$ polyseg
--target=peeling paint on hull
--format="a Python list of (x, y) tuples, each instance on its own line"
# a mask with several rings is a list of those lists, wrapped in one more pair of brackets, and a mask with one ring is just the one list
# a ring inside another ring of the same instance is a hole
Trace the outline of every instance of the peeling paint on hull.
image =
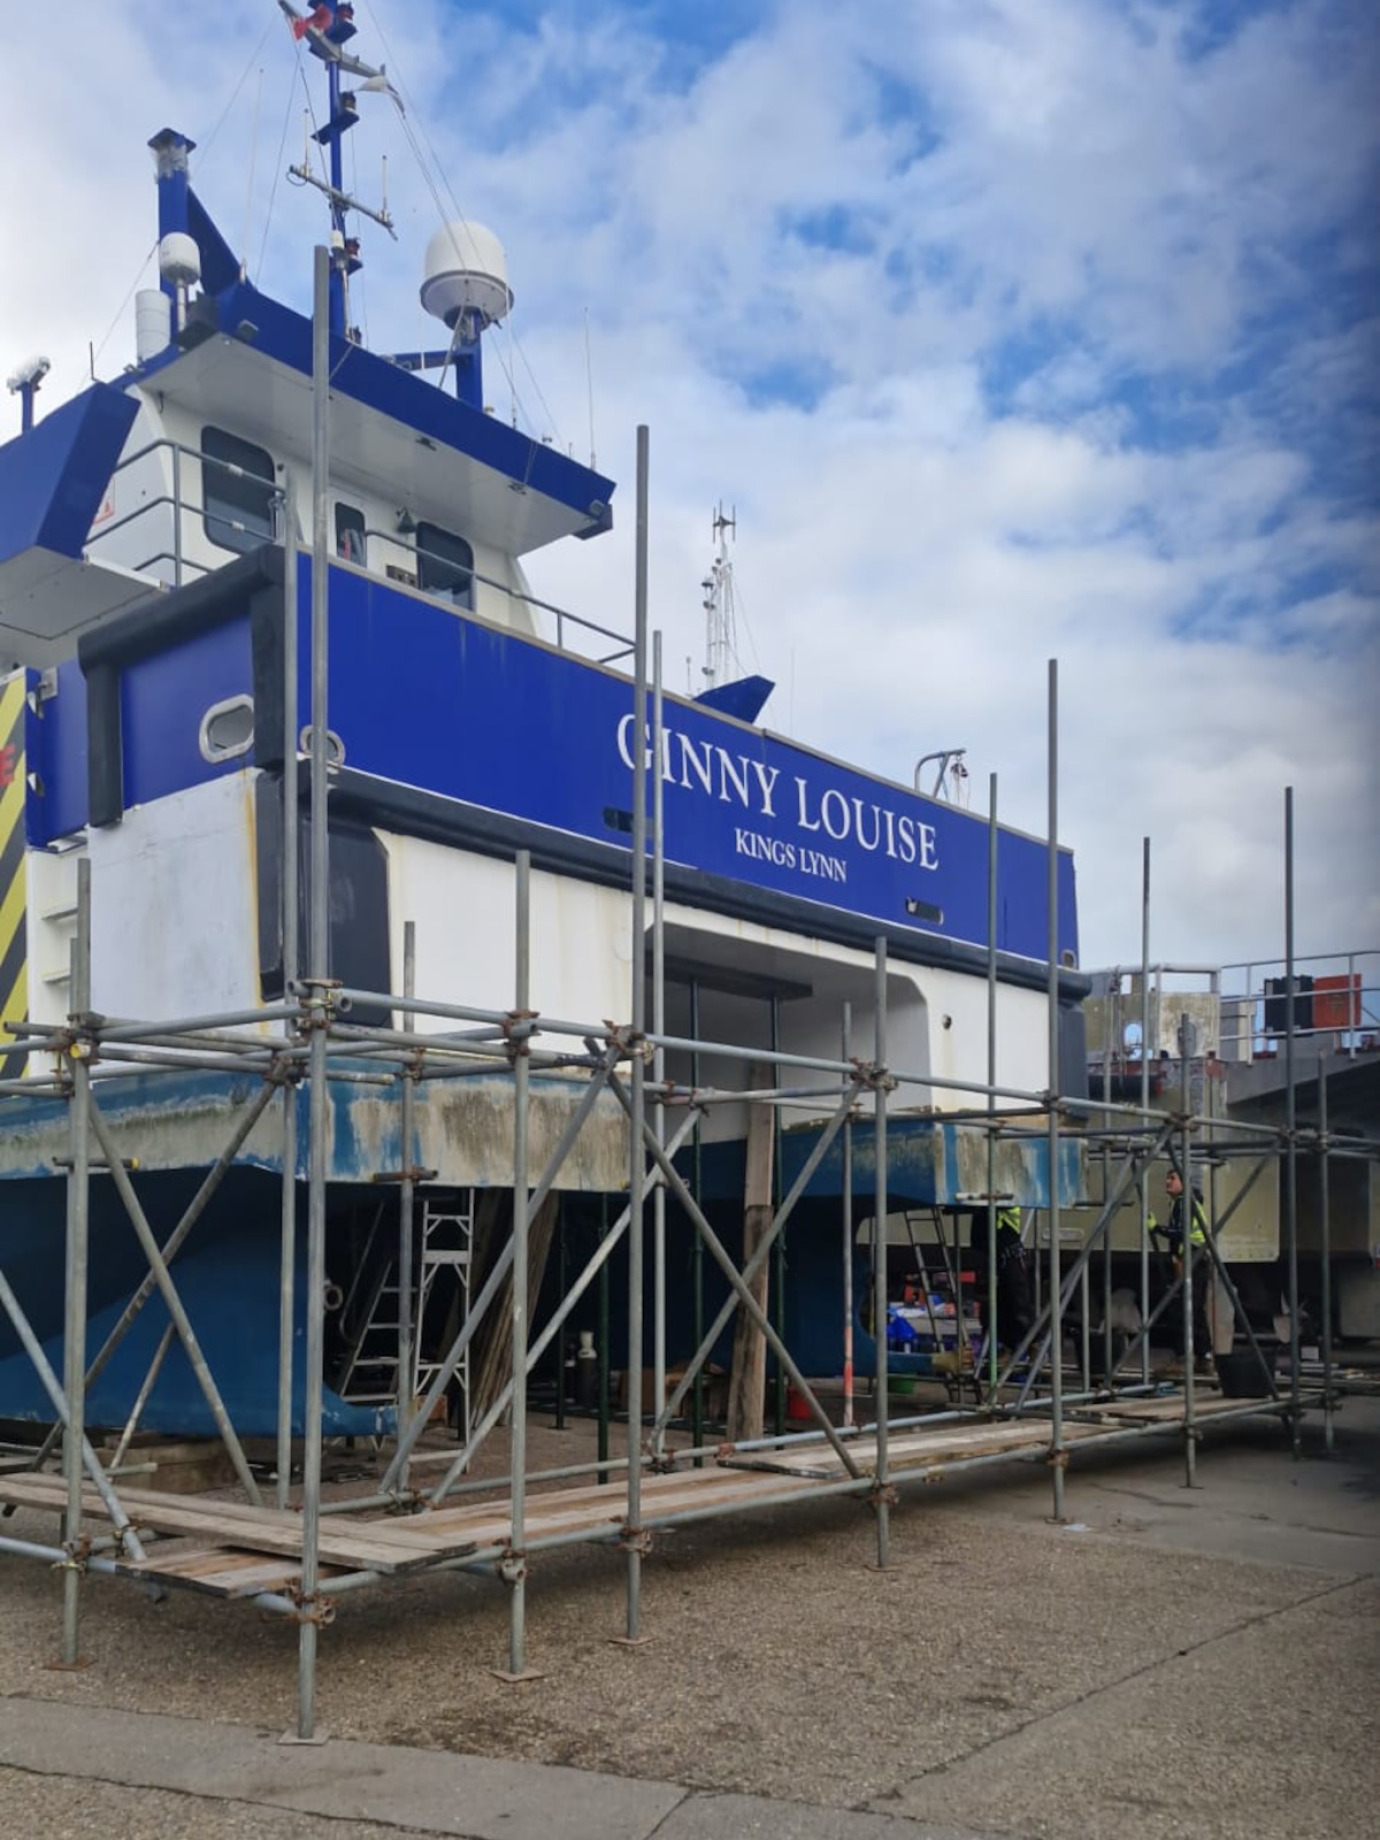
[[(276, 1423), (283, 1108), (275, 1102), (258, 1122), (173, 1266), (176, 1283), (233, 1420), (242, 1435), (272, 1436)], [(210, 1166), (218, 1160), (260, 1083), (237, 1074), (119, 1075), (97, 1081), (97, 1098), (117, 1146), (137, 1162), (133, 1183), (158, 1241), (166, 1242)], [(69, 1123), (65, 1101), (37, 1097), (0, 1102), (0, 1261), (56, 1372), (63, 1370), (62, 1330)], [(500, 1074), (434, 1082), (417, 1090), (415, 1157), (442, 1189), (511, 1186), (512, 1150), (511, 1080)], [(399, 1090), (332, 1080), (329, 1094), (328, 1199), (345, 1203), (403, 1164)], [(94, 1355), (148, 1269), (112, 1184), (95, 1170), (91, 1184), (88, 1348)], [(625, 1116), (614, 1098), (602, 1094), (555, 1183), (561, 1191), (610, 1192), (626, 1185), (628, 1142)], [(169, 1318), (160, 1297), (152, 1299), (89, 1396), (88, 1422), (103, 1427), (123, 1424)], [(146, 1429), (190, 1436), (215, 1435), (214, 1421), (180, 1346), (173, 1346), (143, 1418)], [(48, 1422), (50, 1404), (9, 1323), (0, 1317), (0, 1418)], [(531, 1135), (534, 1169), (540, 1169), (581, 1100), (583, 1082), (566, 1078), (532, 1079)], [(387, 1428), (392, 1414), (349, 1404), (327, 1392), (324, 1425), (327, 1435), (372, 1435)], [(305, 1318), (305, 1207), (299, 1192), (294, 1377), (296, 1432), (300, 1435)], [(298, 1091), (299, 1182), (306, 1183), (307, 1093)], [(351, 1272), (332, 1268), (331, 1278), (348, 1284)]]
[[(242, 1110), (259, 1089), (259, 1082), (236, 1074), (123, 1075), (96, 1081), (96, 1096), (116, 1143), (146, 1171), (209, 1168), (220, 1156)], [(491, 1076), (422, 1083), (416, 1093), (416, 1157), (422, 1166), (435, 1169), (439, 1186), (511, 1186), (513, 1146), (511, 1080), (498, 1072)], [(401, 1090), (330, 1081), (327, 1181), (358, 1184), (401, 1168)], [(0, 1179), (64, 1176), (61, 1160), (70, 1153), (66, 1102), (38, 1097), (0, 1101)], [(607, 1192), (625, 1186), (628, 1149), (625, 1116), (614, 1097), (602, 1095), (555, 1181), (559, 1191)], [(573, 1079), (533, 1076), (530, 1133), (532, 1167), (540, 1170), (580, 1101), (584, 1083)], [(282, 1108), (273, 1104), (260, 1120), (236, 1159), (238, 1165), (282, 1173)], [(300, 1145), (307, 1143), (307, 1092), (296, 1093)], [(297, 1174), (306, 1179), (306, 1147), (302, 1147)]]

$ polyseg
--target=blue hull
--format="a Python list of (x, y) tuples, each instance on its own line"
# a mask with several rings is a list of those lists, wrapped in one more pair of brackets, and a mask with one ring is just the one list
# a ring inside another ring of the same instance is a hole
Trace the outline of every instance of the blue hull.
[[(177, 1288), (232, 1421), (240, 1435), (272, 1437), (277, 1429), (280, 1180), (252, 1169), (233, 1169), (172, 1266)], [(63, 1375), (64, 1182), (38, 1179), (3, 1184), (0, 1261), (56, 1374)], [(111, 1184), (98, 1178), (91, 1189), (88, 1363), (94, 1357), (149, 1268)], [(160, 1296), (153, 1295), (88, 1395), (87, 1420), (94, 1427), (123, 1426), (170, 1318)], [(184, 1436), (215, 1436), (215, 1422), (180, 1342), (175, 1337), (140, 1422), (146, 1430)], [(47, 1393), (7, 1318), (0, 1317), (0, 1419), (51, 1423), (54, 1415)], [(138, 1179), (141, 1199), (159, 1241), (166, 1239), (203, 1178), (200, 1170), (155, 1173)], [(298, 1437), (304, 1432), (305, 1247), (299, 1230), (295, 1293), (293, 1430)], [(328, 1390), (323, 1403), (325, 1435), (372, 1435), (392, 1422), (373, 1407), (350, 1405)]]

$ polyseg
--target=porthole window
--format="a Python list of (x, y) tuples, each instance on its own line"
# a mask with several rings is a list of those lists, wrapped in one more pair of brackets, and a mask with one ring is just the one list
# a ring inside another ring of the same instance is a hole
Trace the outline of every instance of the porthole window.
[(199, 747), (203, 758), (213, 765), (248, 754), (254, 742), (254, 707), (252, 698), (247, 695), (239, 695), (214, 704), (203, 715), (199, 732)]

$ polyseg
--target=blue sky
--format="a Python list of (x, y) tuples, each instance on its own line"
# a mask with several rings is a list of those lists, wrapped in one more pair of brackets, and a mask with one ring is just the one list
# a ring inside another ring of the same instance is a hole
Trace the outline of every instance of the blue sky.
[[(767, 723), (903, 781), (934, 746), (966, 745), (978, 804), (995, 770), (1005, 816), (1042, 829), (1045, 664), (1061, 659), (1064, 835), (1078, 855), (1087, 963), (1137, 957), (1141, 836), (1154, 840), (1156, 955), (1203, 960), (1280, 952), (1282, 787), (1297, 787), (1301, 947), (1380, 945), (1376, 503), (1380, 301), (1375, 204), (1380, 23), (1365, 0), (893, 0), (695, 5), (359, 0), (359, 46), (403, 84), (418, 145), (446, 174), (428, 184), (386, 102), (374, 100), (352, 149), (360, 191), (373, 192), (385, 150), (400, 244), (366, 230), (361, 315), (376, 346), (416, 342), (419, 257), (441, 201), (496, 228), (510, 252), (518, 343), (489, 360), (495, 408), (589, 456), (584, 323), (589, 322), (599, 464), (623, 479), (622, 525), (612, 538), (539, 559), (538, 588), (614, 624), (630, 606), (632, 429), (653, 428), (653, 605), (675, 684), (700, 654), (699, 597), (714, 502), (736, 503), (745, 664), (779, 680)], [(56, 357), (53, 390), (78, 387), (90, 338), (117, 364), (132, 341), (121, 302), (153, 234), (146, 137), (168, 119), (202, 141), (193, 179), (270, 290), (301, 302), (319, 221), (311, 198), (275, 180), (280, 140), (299, 158), (301, 84), (272, 0), (232, 0), (203, 13), (135, 1), (96, 13), (80, 37), (33, 7), (11, 22), (6, 136), (27, 183), (0, 201), (6, 249), (34, 252), (0, 274), (0, 337), (8, 362), (35, 344)]]

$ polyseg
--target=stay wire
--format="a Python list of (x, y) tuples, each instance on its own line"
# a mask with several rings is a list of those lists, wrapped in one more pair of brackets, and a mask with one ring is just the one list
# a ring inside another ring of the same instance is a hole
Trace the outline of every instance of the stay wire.
[(262, 52), (270, 34), (275, 28), (276, 21), (271, 18), (264, 29), (215, 125), (200, 149), (201, 163), (205, 164), (221, 130), (228, 118), (250, 72)]
[(91, 355), (90, 360), (92, 367), (101, 355), (122, 320), (135, 293), (145, 273), (159, 246), (159, 240), (156, 236), (154, 241), (141, 262), (131, 284), (106, 333)]
[[(249, 75), (261, 53), (274, 26), (274, 21), (270, 20), (246, 62), (213, 128), (200, 149), (202, 165), (206, 163), (219, 135), (230, 115)], [(91, 354), (92, 365), (101, 356), (121, 322), (158, 247), (159, 238), (155, 239), (140, 264), (132, 282), (104, 336)]]
[[(447, 214), (436, 184), (412, 130), (409, 115), (415, 115), (430, 158), (450, 200), (455, 218), (468, 228), (468, 223), (426, 127), (425, 115), (417, 106), (403, 77), (390, 41), (379, 17), (379, 7), (375, 4), (367, 7), (371, 23), (388, 60), (390, 78), (395, 84), (408, 110), (402, 118), (406, 135), (437, 209), (438, 217), (444, 224)], [(510, 320), (507, 327), (510, 342), (527, 372), (554, 439), (561, 440), (556, 422)], [(502, 347), (497, 347), (497, 355), (508, 382), (512, 396), (529, 428), (537, 425), (523, 403), (511, 365), (505, 358)]]
[(263, 235), (255, 271), (255, 285), (258, 286), (261, 279), (276, 200), (276, 194), (283, 167), (284, 152), (292, 115), (295, 90), (295, 80), (290, 80), (288, 85), (281, 133), (274, 167), (274, 171)]
[[(443, 226), (447, 226), (447, 213), (438, 188), (406, 115), (402, 119), (405, 136), (432, 198), (438, 217)], [(518, 390), (513, 369), (505, 359), (502, 345), (493, 347), (519, 411), (530, 427), (534, 425), (534, 419), (529, 414)], [(457, 340), (453, 337), (437, 385), (443, 388)], [(451, 192), (451, 197), (456, 221), (468, 230), (468, 222)], [(464, 254), (451, 239), (457, 260), (464, 261)]]

